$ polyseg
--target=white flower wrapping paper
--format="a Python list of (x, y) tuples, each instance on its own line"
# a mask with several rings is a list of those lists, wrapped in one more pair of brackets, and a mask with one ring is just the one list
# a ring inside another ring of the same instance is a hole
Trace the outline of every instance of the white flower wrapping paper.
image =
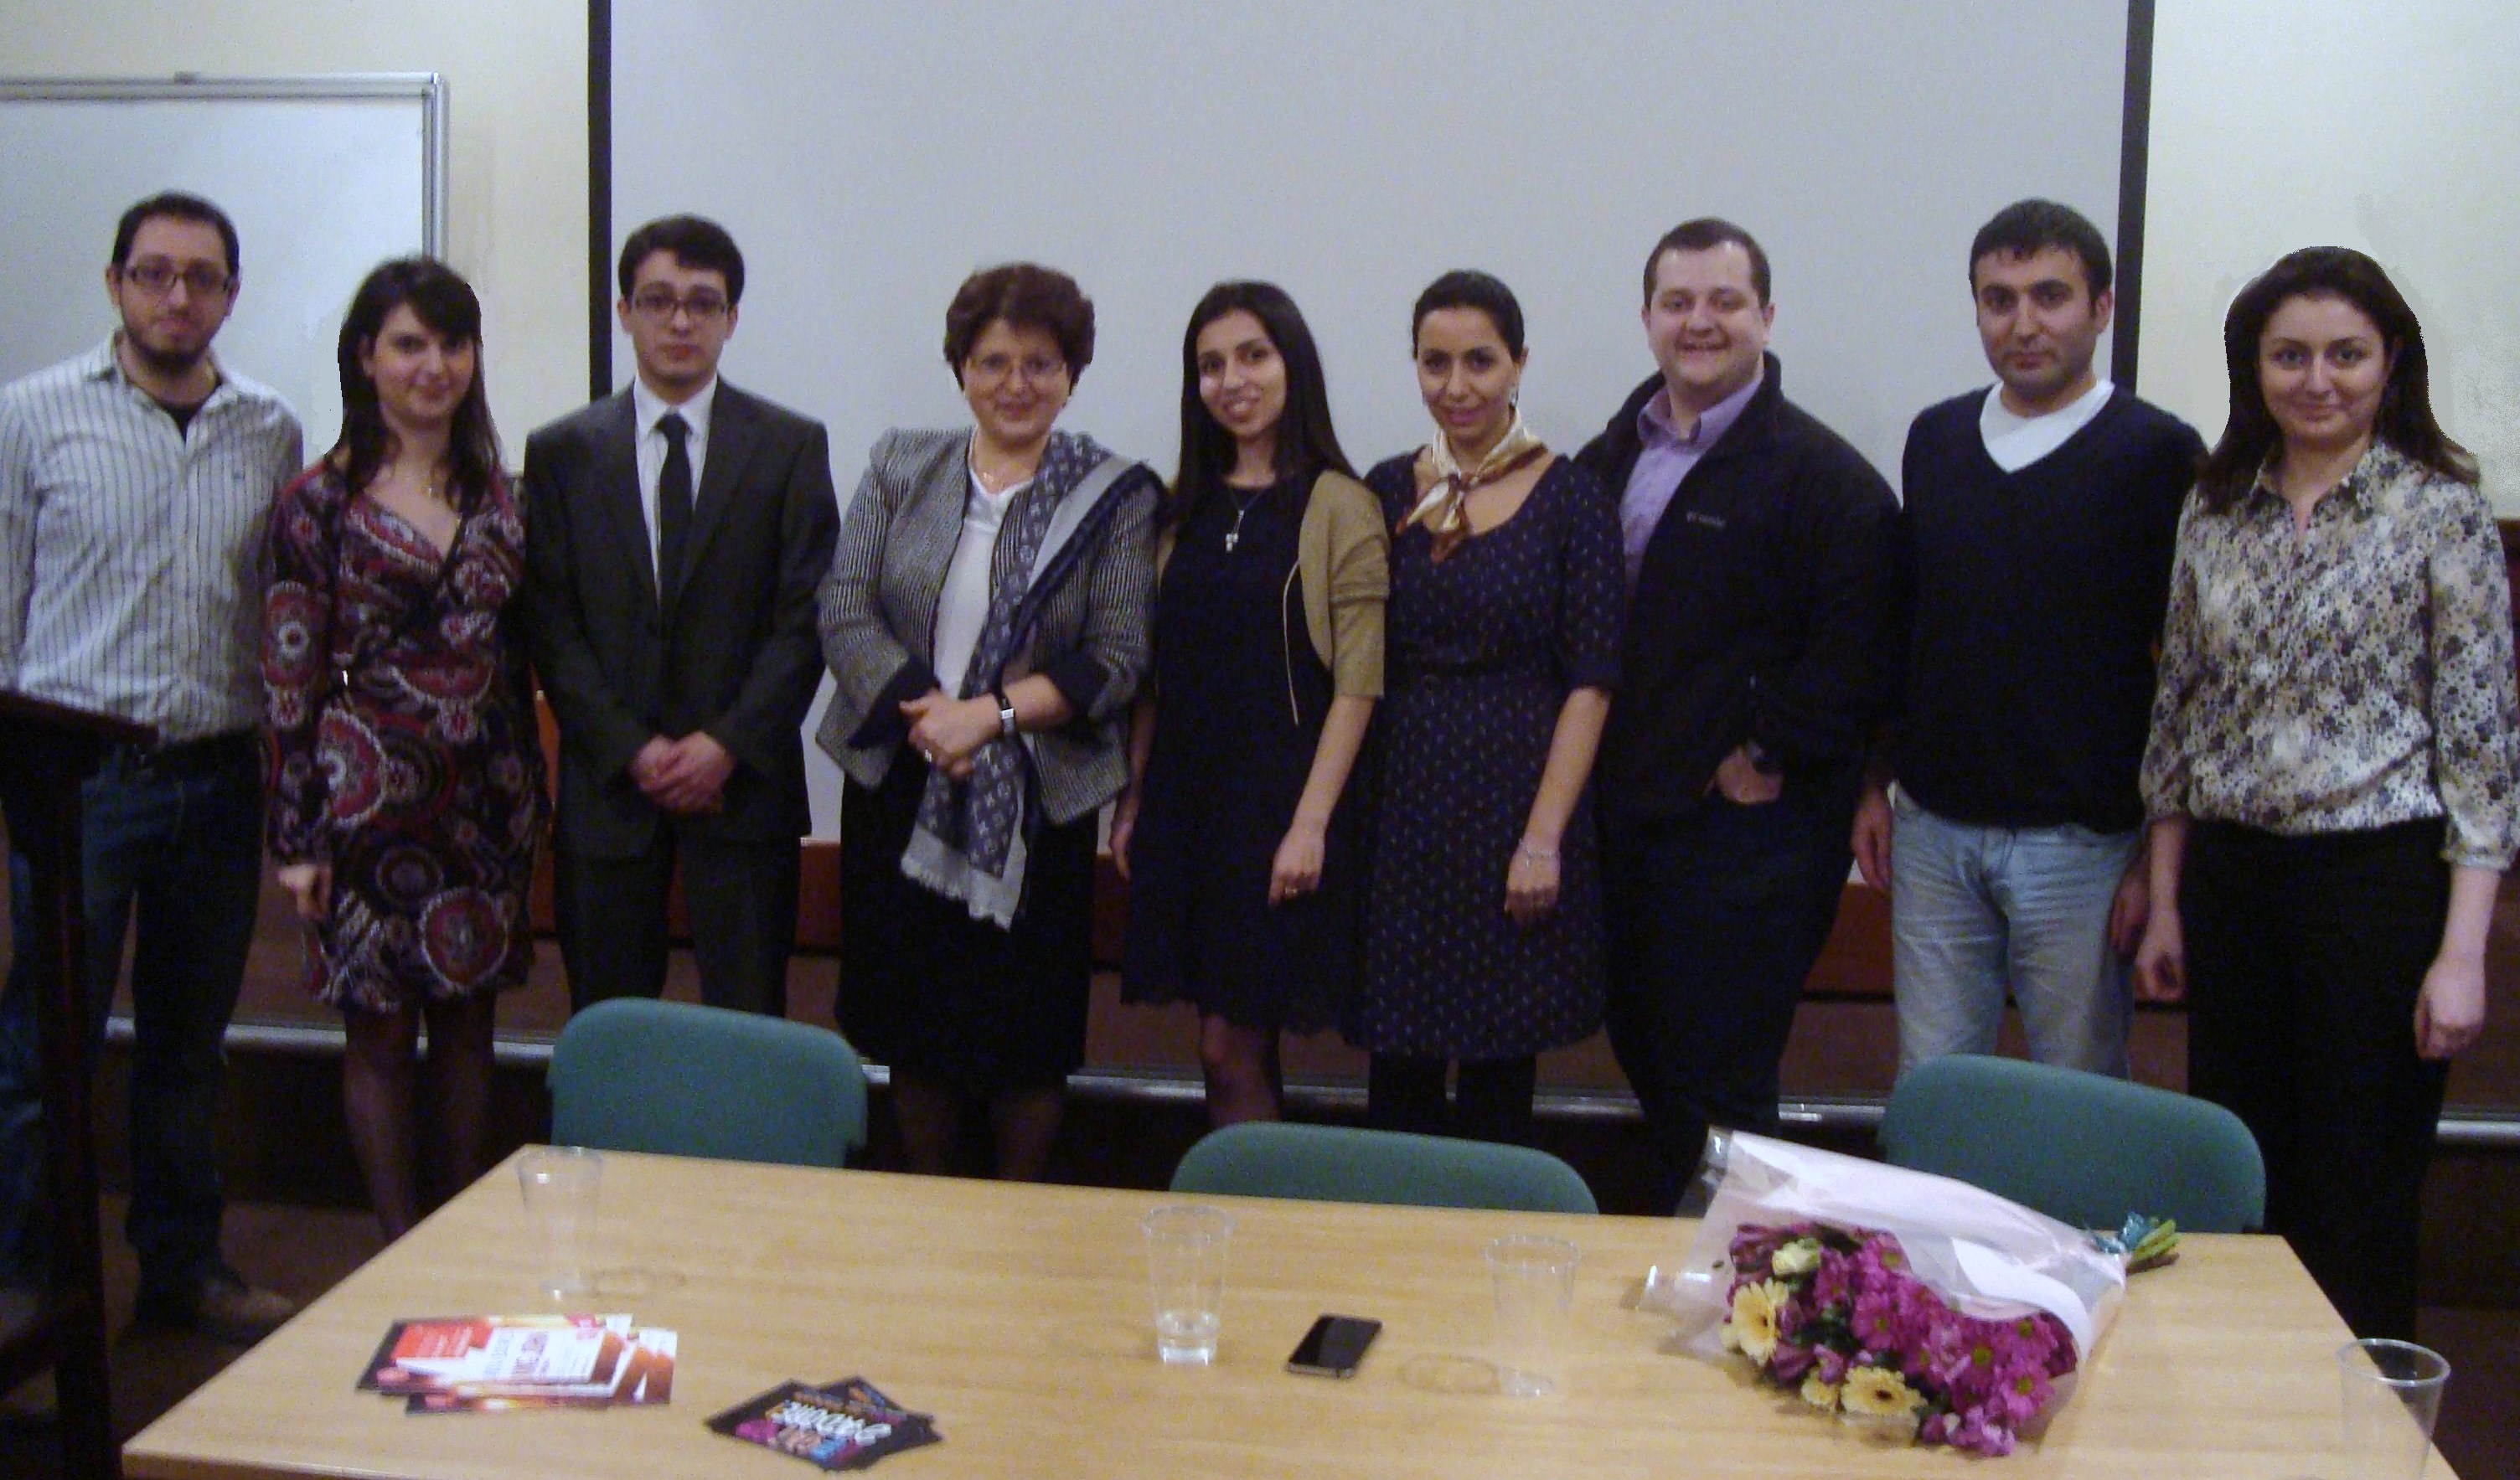
[(1717, 1330), (1730, 1313), (1731, 1242), (1743, 1224), (1777, 1226), (1812, 1221), (1849, 1230), (1876, 1230), (1898, 1236), (1912, 1273), (1965, 1315), (2000, 1320), (2043, 1310), (2056, 1317), (2073, 1336), (2079, 1364), (2086, 1367), (2123, 1303), (2127, 1278), (2121, 1260), (2094, 1247), (2085, 1232), (1962, 1182), (1748, 1134), (1717, 1131), (1710, 1138), (1709, 1160), (1722, 1156), (1723, 1176), (1688, 1252), (1680, 1264), (1649, 1270), (1639, 1307), (1665, 1313), (1679, 1322), (1690, 1352), (1722, 1363), (1736, 1359), (1722, 1346)]

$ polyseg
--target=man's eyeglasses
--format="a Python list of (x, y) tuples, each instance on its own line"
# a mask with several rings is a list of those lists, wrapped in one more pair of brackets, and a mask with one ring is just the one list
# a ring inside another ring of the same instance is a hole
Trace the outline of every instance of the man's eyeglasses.
[(1008, 354), (993, 353), (974, 357), (967, 362), (967, 376), (984, 384), (992, 385), (1005, 383), (1019, 370), (1028, 383), (1043, 384), (1067, 374), (1067, 364), (1061, 359), (1042, 356), (1028, 357), (1019, 361)]
[(180, 282), (194, 298), (223, 295), (233, 281), (229, 273), (203, 265), (180, 269), (164, 261), (148, 261), (117, 269), (118, 278), (153, 295), (164, 296)]
[(714, 292), (702, 292), (680, 297), (665, 289), (644, 290), (631, 299), (632, 310), (641, 317), (658, 325), (669, 324), (679, 310), (698, 326), (713, 323), (727, 314), (731, 306), (726, 298)]

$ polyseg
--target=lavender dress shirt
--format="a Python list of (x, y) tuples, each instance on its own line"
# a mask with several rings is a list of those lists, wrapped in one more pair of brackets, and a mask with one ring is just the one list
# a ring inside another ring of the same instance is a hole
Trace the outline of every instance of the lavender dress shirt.
[(1699, 416), (1691, 435), (1682, 436), (1671, 414), (1669, 389), (1649, 398), (1638, 416), (1642, 447), (1619, 502), (1626, 582), (1632, 591), (1637, 583), (1647, 543), (1685, 476), (1732, 425), (1764, 381), (1764, 367), (1744, 385)]

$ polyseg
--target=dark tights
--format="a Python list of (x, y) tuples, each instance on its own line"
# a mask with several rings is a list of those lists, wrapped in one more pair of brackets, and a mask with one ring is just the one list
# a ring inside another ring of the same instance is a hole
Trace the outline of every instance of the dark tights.
[[(386, 1012), (345, 1011), (344, 1100), (350, 1140), (386, 1239), (396, 1239), (428, 1212), (486, 1171), (495, 996), (482, 994)], [(417, 1051), (424, 1016), (429, 1044), (424, 1059)]]
[(1452, 1105), (1446, 1103), (1446, 1075), (1453, 1061), (1443, 1057), (1375, 1054), (1370, 1057), (1367, 1121), (1374, 1128), (1464, 1138), (1506, 1144), (1530, 1144), (1534, 1138), (1535, 1056), (1460, 1062)]

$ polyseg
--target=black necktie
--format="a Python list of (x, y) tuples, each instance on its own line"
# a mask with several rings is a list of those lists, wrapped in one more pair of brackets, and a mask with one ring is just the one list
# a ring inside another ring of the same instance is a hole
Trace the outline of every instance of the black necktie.
[(656, 425), (666, 439), (667, 451), (657, 484), (658, 534), (656, 562), (658, 595), (661, 602), (671, 593), (683, 563), (692, 516), (694, 497), (692, 469), (687, 447), (690, 425), (677, 413), (667, 413)]

